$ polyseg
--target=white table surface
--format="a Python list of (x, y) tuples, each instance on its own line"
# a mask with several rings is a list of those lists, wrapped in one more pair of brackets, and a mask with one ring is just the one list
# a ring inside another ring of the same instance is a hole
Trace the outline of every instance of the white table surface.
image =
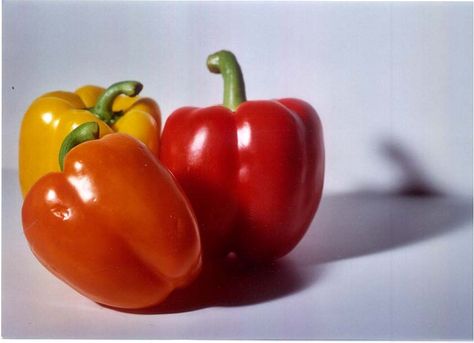
[(207, 275), (187, 290), (177, 293), (160, 306), (144, 313), (121, 312), (102, 307), (81, 296), (56, 278), (40, 265), (29, 250), (21, 229), (20, 214), (21, 199), (15, 170), (3, 170), (3, 222), (2, 335), (6, 338), (91, 338), (230, 339), (472, 339), (472, 199), (451, 195), (408, 196), (364, 190), (345, 194), (325, 194), (319, 212), (308, 233), (294, 251), (271, 267), (245, 271), (235, 264), (219, 270), (212, 276)]

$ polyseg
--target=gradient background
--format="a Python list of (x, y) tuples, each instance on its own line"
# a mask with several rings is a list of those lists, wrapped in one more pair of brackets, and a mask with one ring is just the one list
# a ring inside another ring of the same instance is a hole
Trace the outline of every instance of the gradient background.
[[(285, 339), (472, 339), (472, 201), (473, 133), (472, 3), (223, 2), (3, 1), (2, 206), (2, 335), (7, 338), (52, 338)], [(249, 100), (296, 96), (310, 102), (319, 112), (324, 128), (326, 151), (325, 197), (307, 236), (292, 253), (265, 271), (225, 271), (220, 292), (208, 284), (202, 301), (170, 303), (156, 315), (132, 314), (108, 310), (90, 302), (53, 277), (34, 259), (22, 235), (20, 217), (21, 199), (17, 178), (18, 136), (22, 115), (35, 97), (54, 89), (73, 90), (84, 84), (109, 85), (119, 80), (136, 79), (144, 84), (142, 95), (157, 99), (165, 119), (174, 110), (184, 105), (207, 106), (221, 102), (222, 79), (206, 70), (205, 63), (207, 55), (223, 48), (234, 51), (243, 70)]]

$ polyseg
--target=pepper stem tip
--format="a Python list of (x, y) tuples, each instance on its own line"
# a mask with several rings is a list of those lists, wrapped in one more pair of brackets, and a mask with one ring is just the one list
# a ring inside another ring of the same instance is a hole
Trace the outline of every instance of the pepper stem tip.
[(224, 82), (224, 92), (223, 105), (233, 111), (236, 110), (239, 104), (246, 101), (245, 86), (241, 69), (239, 64), (234, 54), (227, 50), (221, 50), (208, 56), (207, 61), (207, 67), (210, 72), (222, 75)]
[(94, 107), (89, 110), (99, 118), (109, 125), (113, 124), (117, 118), (116, 117), (120, 115), (113, 112), (112, 109), (113, 103), (118, 96), (122, 94), (127, 96), (134, 97), (138, 95), (143, 88), (143, 84), (137, 81), (121, 81), (123, 82), (118, 82), (112, 85), (105, 90), (98, 99)]

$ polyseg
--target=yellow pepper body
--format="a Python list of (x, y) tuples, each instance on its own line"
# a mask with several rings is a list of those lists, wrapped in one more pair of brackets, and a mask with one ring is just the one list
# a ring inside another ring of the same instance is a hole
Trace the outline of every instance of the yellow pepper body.
[(91, 111), (106, 89), (95, 86), (84, 86), (73, 92), (56, 91), (44, 94), (35, 100), (30, 106), (24, 116), (21, 126), (19, 148), (19, 173), (21, 189), (24, 196), (38, 179), (48, 173), (60, 170), (58, 159), (59, 150), (64, 139), (70, 132), (80, 125), (86, 122), (98, 122), (101, 137), (110, 133), (117, 132), (127, 133), (143, 142), (158, 157), (161, 126), (161, 117), (160, 110), (156, 102), (150, 98), (131, 97), (121, 94), (113, 96), (112, 111), (119, 114), (113, 122), (107, 123)]

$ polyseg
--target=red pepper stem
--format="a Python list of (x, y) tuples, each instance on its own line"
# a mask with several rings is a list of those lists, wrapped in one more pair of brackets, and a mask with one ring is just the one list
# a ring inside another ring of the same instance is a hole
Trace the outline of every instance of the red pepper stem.
[(60, 148), (59, 155), (59, 160), (60, 170), (63, 171), (64, 167), (64, 160), (67, 153), (76, 146), (84, 142), (91, 140), (98, 139), (100, 131), (98, 123), (94, 122), (87, 122), (80, 125), (68, 134), (65, 138)]
[(104, 91), (98, 99), (95, 106), (89, 110), (93, 113), (100, 119), (107, 123), (109, 125), (113, 124), (117, 118), (117, 117), (121, 115), (113, 112), (112, 108), (114, 100), (120, 95), (124, 94), (128, 96), (133, 97), (139, 94), (143, 87), (142, 83), (135, 81), (122, 81), (112, 85)]
[(214, 73), (221, 74), (224, 80), (224, 94), (223, 105), (233, 111), (235, 111), (240, 104), (246, 101), (245, 88), (242, 72), (235, 56), (231, 51), (221, 50), (209, 56), (207, 60), (207, 66), (209, 70)]

